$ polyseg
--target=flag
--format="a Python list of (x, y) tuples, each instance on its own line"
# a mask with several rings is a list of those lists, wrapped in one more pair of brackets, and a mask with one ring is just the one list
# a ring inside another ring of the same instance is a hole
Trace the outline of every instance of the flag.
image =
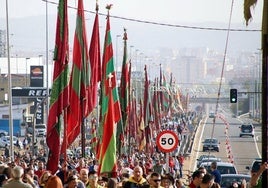
[(99, 121), (95, 118), (92, 118), (91, 123), (91, 139), (90, 143), (92, 150), (96, 156), (97, 152), (97, 146), (98, 142), (97, 131), (96, 132), (97, 128), (97, 121)]
[(157, 133), (161, 130), (160, 129), (161, 122), (160, 115), (159, 102), (159, 98), (158, 94), (159, 94), (157, 90), (158, 79), (156, 78), (154, 83), (154, 87), (155, 89), (153, 91), (153, 97), (152, 101), (153, 107), (154, 121), (156, 134)]
[(138, 140), (137, 136), (138, 124), (137, 115), (137, 111), (136, 106), (137, 106), (136, 102), (136, 98), (137, 97), (133, 96), (131, 101), (130, 108), (130, 112), (128, 121), (129, 125), (128, 127), (129, 137), (135, 139), (133, 140)]
[(66, 109), (69, 103), (68, 78), (68, 58), (69, 54), (68, 33), (68, 21), (67, 4), (67, 0), (59, 0), (58, 9), (57, 21), (56, 34), (54, 54), (54, 65), (53, 82), (51, 90), (50, 104), (47, 127), (47, 134), (46, 141), (49, 148), (49, 152), (47, 165), (47, 169), (54, 173), (58, 170), (58, 166), (60, 154), (60, 132), (65, 122), (67, 114), (65, 109)]
[(165, 75), (163, 73), (163, 83), (161, 89), (162, 87), (162, 92), (163, 96), (162, 101), (163, 99), (162, 103), (164, 105), (162, 106), (163, 108), (162, 109), (165, 115), (167, 115), (170, 109), (170, 87), (167, 82), (166, 79)]
[(145, 132), (147, 152), (148, 152), (151, 146), (151, 137), (152, 139), (151, 132), (151, 127), (150, 127), (152, 120), (153, 122), (152, 115), (152, 109), (151, 98), (149, 90), (150, 83), (148, 77), (146, 64), (144, 70), (145, 71), (145, 75), (144, 92), (144, 112), (143, 110), (144, 116), (144, 122)]
[(88, 50), (86, 31), (85, 21), (84, 14), (83, 0), (79, 0), (78, 3), (76, 26), (74, 39), (73, 50), (73, 63), (70, 81), (70, 105), (68, 109), (68, 123), (66, 133), (67, 137), (63, 139), (64, 147), (66, 143), (66, 149), (70, 146), (80, 133), (81, 129), (81, 124), (84, 118), (89, 114), (88, 107), (88, 92), (90, 73), (90, 68)]
[[(101, 129), (100, 133), (102, 140), (101, 144), (99, 160), (100, 160), (99, 171), (100, 173), (107, 172), (111, 173), (115, 172), (116, 160), (116, 141), (113, 139), (116, 138), (116, 132), (114, 132), (114, 128), (120, 119), (120, 108), (118, 92), (116, 85), (116, 77), (113, 59), (113, 51), (110, 30), (109, 10), (111, 5), (107, 6), (108, 11), (106, 27), (105, 40), (104, 45), (102, 73), (101, 90), (101, 124), (100, 129)], [(109, 111), (112, 110), (112, 112)]]
[(244, 0), (244, 17), (246, 21), (246, 25), (248, 25), (249, 20), (252, 19), (252, 7), (256, 7), (255, 6), (257, 2), (257, 0)]
[(89, 54), (91, 66), (91, 75), (89, 91), (90, 95), (88, 102), (88, 108), (90, 114), (97, 105), (98, 101), (98, 82), (102, 81), (101, 80), (101, 68), (100, 49), (100, 43), (99, 28), (98, 9), (98, 4), (96, 7), (96, 12), (95, 19), (93, 27), (93, 31), (92, 33), (90, 46), (89, 50)]
[(120, 141), (119, 144), (123, 142), (124, 136), (123, 138), (124, 133), (126, 130), (126, 125), (128, 124), (129, 108), (129, 84), (130, 80), (129, 63), (127, 63), (127, 36), (126, 29), (124, 29), (124, 38), (123, 36), (124, 44), (124, 51), (123, 58), (121, 75), (120, 90), (120, 96), (119, 94), (120, 100), (121, 115), (121, 119), (119, 122), (117, 129), (117, 133), (118, 141)]
[(146, 145), (145, 129), (144, 121), (143, 110), (142, 100), (140, 100), (140, 109), (139, 114), (140, 112), (139, 123), (139, 130), (138, 128), (139, 132), (138, 130), (139, 138), (139, 151), (143, 151)]
[(151, 96), (149, 90), (150, 82), (148, 78), (147, 70), (147, 66), (145, 64), (144, 72), (145, 70), (145, 74), (144, 89), (144, 108), (143, 106), (144, 122), (146, 128), (148, 126), (150, 121), (152, 121), (152, 111)]
[(108, 92), (108, 107), (107, 112), (104, 118), (103, 130), (103, 134), (101, 150), (101, 154), (100, 173), (106, 172), (115, 173), (116, 173), (116, 127), (114, 105), (112, 89), (111, 87)]

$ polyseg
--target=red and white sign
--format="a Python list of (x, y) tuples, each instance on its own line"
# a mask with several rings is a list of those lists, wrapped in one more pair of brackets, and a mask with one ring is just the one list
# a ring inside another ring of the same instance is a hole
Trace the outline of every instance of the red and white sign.
[(179, 141), (178, 137), (175, 132), (169, 130), (165, 130), (158, 134), (156, 139), (156, 143), (159, 149), (163, 152), (171, 152), (175, 150), (177, 148)]

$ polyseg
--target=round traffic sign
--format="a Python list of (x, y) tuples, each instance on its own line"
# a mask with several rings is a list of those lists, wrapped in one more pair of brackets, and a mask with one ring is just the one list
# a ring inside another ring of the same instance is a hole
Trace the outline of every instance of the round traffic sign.
[(175, 132), (169, 130), (165, 130), (158, 134), (156, 139), (156, 143), (159, 149), (163, 152), (171, 152), (175, 150), (179, 142), (178, 137)]

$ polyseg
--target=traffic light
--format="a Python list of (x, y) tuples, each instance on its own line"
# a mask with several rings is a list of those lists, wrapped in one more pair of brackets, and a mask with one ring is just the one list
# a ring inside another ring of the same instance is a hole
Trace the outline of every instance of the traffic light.
[(230, 103), (237, 103), (237, 89), (230, 89)]

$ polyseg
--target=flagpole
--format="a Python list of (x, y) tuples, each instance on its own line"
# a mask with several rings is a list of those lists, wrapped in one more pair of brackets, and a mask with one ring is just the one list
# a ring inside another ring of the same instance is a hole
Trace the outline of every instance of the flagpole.
[[(49, 49), (48, 45), (49, 47), (48, 40), (48, 33), (49, 35), (48, 30), (48, 1), (46, 1), (46, 86), (47, 96), (49, 93), (49, 84), (48, 86), (49, 82), (48, 75), (49, 75), (48, 66), (48, 54), (49, 52), (48, 47)], [(47, 98), (46, 109), (45, 123), (47, 124), (48, 120), (49, 108), (49, 98)]]
[(7, 46), (8, 64), (8, 85), (9, 93), (8, 91), (9, 111), (9, 122), (10, 140), (10, 153), (11, 159), (13, 162), (14, 158), (14, 154), (13, 149), (14, 149), (13, 138), (13, 125), (12, 108), (12, 80), (11, 73), (10, 58), (10, 54), (9, 37), (9, 25), (8, 8), (8, 0), (6, 0), (6, 20), (7, 38)]
[[(81, 124), (81, 145), (82, 157), (85, 158), (85, 119), (83, 116)], [(81, 112), (83, 112), (84, 107), (84, 103), (82, 98), (81, 101), (81, 105), (82, 103), (81, 108)]]

